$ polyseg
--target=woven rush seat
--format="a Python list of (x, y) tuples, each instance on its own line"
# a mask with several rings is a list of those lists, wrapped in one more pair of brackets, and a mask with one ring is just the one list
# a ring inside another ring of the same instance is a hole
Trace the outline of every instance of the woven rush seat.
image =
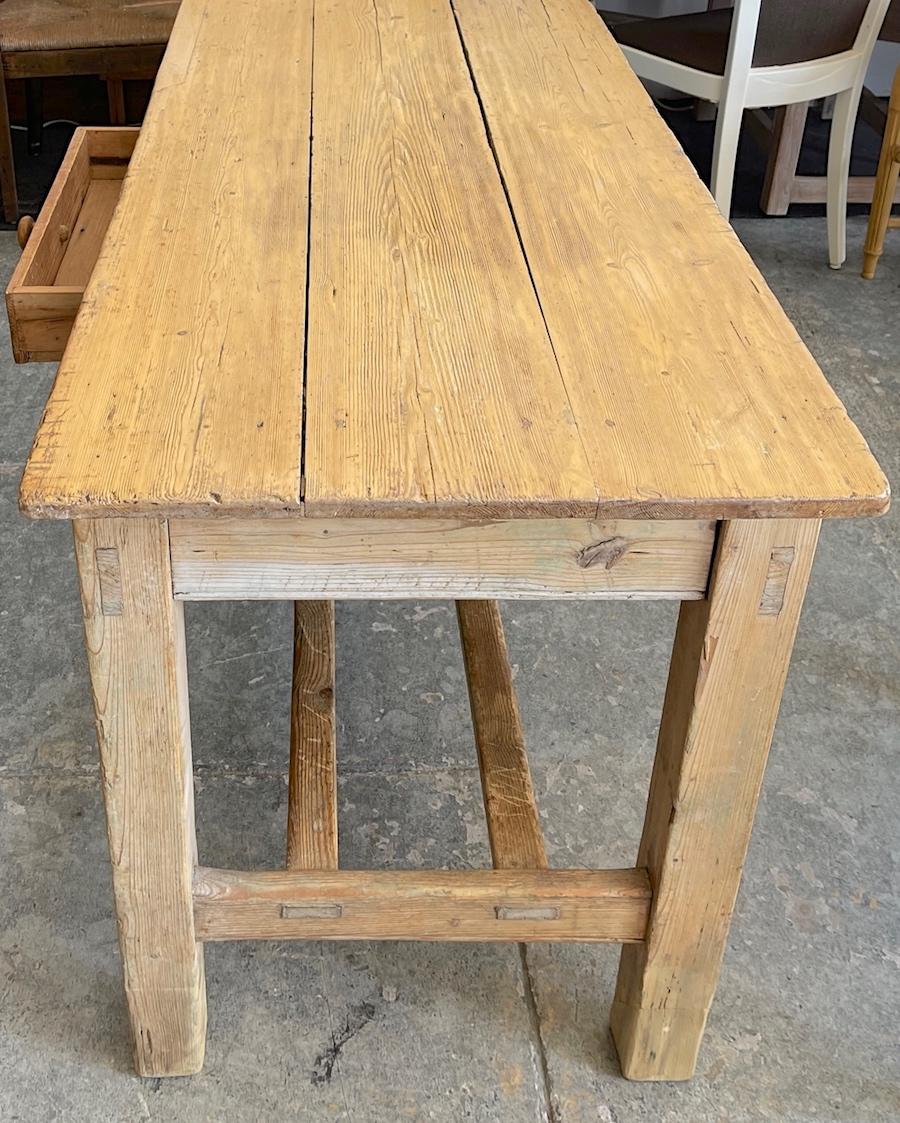
[(163, 43), (167, 41), (178, 10), (179, 0), (69, 0), (4, 0), (0, 5), (0, 49), (7, 52), (77, 49), (91, 47), (111, 47)]

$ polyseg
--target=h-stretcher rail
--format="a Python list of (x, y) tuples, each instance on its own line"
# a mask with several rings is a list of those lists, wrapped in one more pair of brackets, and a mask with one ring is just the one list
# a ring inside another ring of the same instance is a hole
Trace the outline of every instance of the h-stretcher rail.
[(200, 940), (263, 938), (633, 942), (644, 938), (652, 895), (646, 870), (549, 870), (536, 805), (499, 611), (495, 600), (456, 602), (494, 870), (379, 871), (338, 869), (334, 692), (334, 602), (296, 602), (288, 821), (287, 871), (240, 871), (197, 868), (192, 881), (196, 932)]

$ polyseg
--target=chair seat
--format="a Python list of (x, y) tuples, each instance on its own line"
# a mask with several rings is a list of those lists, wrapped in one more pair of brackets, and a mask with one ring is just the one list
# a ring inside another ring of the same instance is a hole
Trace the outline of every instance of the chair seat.
[(145, 0), (1, 0), (0, 5), (0, 49), (5, 52), (24, 51), (61, 50), (96, 47), (119, 47), (167, 43), (181, 0), (158, 0), (149, 3)]
[(729, 8), (667, 17), (647, 19), (612, 25), (609, 29), (620, 44), (708, 73), (724, 74), (729, 41), (732, 13)]

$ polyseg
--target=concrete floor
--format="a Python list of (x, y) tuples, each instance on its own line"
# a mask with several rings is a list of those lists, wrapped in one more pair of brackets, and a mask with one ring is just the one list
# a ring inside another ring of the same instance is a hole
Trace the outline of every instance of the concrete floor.
[[(277, 943), (211, 945), (207, 952), (210, 1018), (206, 1070), (192, 1080), (141, 1080), (132, 1075), (115, 936), (91, 713), (68, 525), (27, 522), (16, 513), (16, 483), (54, 373), (50, 367), (13, 368), (4, 338), (0, 386), (0, 1115), (3, 1121), (262, 1120), (420, 1120), (576, 1123), (872, 1122), (900, 1120), (900, 918), (898, 914), (900, 682), (898, 517), (826, 527), (800, 632), (723, 974), (695, 1080), (687, 1085), (633, 1085), (620, 1078), (606, 1025), (618, 953), (615, 948)], [(485, 865), (488, 857), (462, 669), (450, 605), (341, 605), (338, 619), (342, 858), (347, 866)], [(580, 605), (507, 604), (505, 616), (551, 859), (555, 865), (630, 865), (635, 854), (675, 614), (673, 604)], [(290, 657), (288, 605), (189, 605), (188, 622), (201, 859), (216, 865), (279, 864), (284, 836)], [(822, 220), (744, 221), (738, 229), (894, 481), (900, 480), (900, 235), (890, 245), (874, 284), (858, 278), (863, 224), (852, 222), (850, 267), (838, 274), (826, 269)], [(0, 268), (8, 271), (17, 253), (13, 234), (0, 235)]]

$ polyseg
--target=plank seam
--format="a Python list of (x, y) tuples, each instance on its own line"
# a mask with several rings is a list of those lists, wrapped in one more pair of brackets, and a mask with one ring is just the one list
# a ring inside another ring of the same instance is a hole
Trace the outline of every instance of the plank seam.
[[(486, 110), (478, 84), (454, 0), (448, 0), (453, 17), (464, 60), (485, 133), (488, 146), (492, 156), (523, 259), (566, 399), (572, 421), (578, 434), (578, 439), (589, 465), (591, 461), (572, 402), (543, 305), (512, 201), (511, 196), (492, 133)], [(597, 507), (594, 517), (599, 519), (602, 497), (595, 478), (592, 482), (596, 495)]]
[(310, 316), (311, 259), (312, 245), (313, 167), (314, 94), (315, 88), (315, 17), (316, 13), (315, 0), (312, 0), (310, 28), (311, 39), (310, 54), (310, 87), (309, 134), (307, 176), (307, 221), (304, 323), (301, 392), (300, 455), (298, 487), (298, 498), (302, 512), (304, 512), (306, 480), (308, 355)]

